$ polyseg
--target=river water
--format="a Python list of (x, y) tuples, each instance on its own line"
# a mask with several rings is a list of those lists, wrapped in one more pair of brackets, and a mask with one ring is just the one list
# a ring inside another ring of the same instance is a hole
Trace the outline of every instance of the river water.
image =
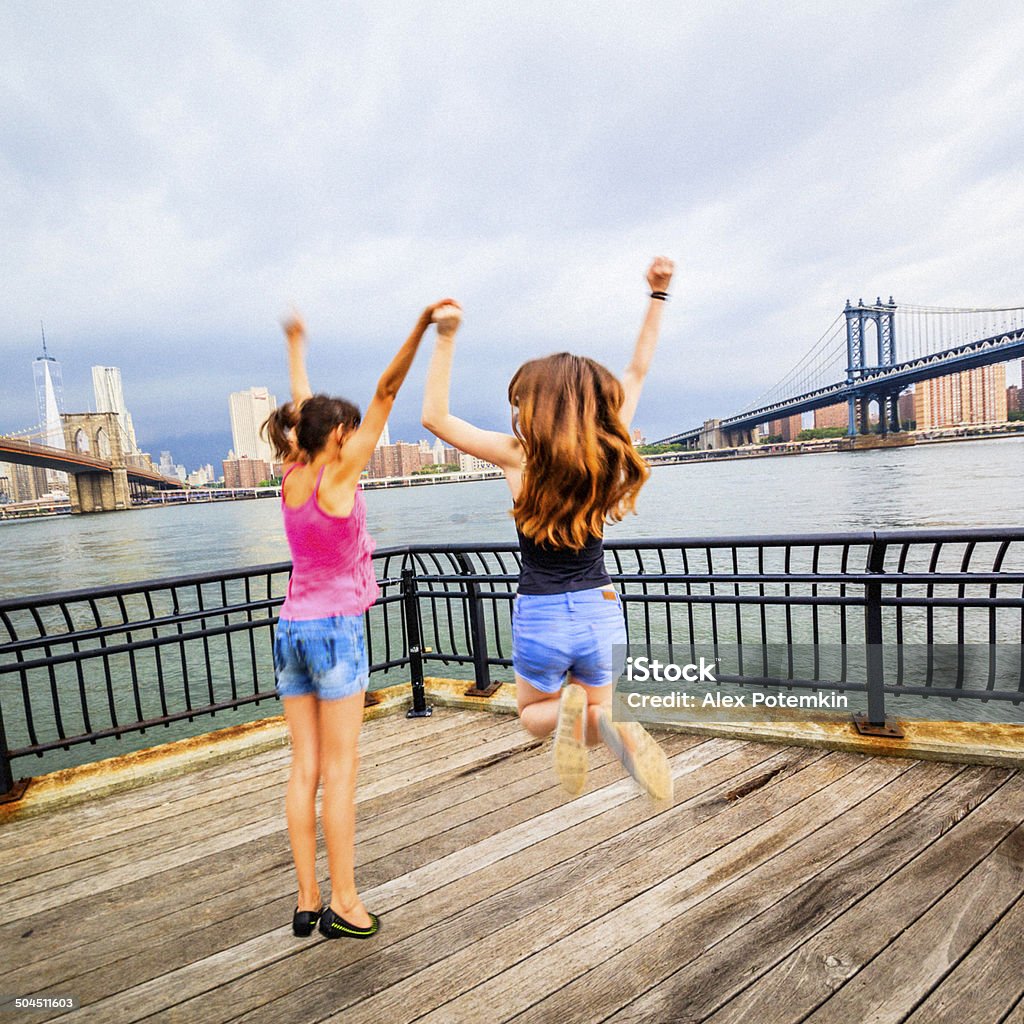
[[(640, 498), (638, 514), (607, 530), (608, 538), (707, 537), (941, 527), (1021, 526), (1024, 437), (850, 453), (835, 453), (662, 466), (656, 467)], [(289, 559), (277, 500), (267, 499), (199, 505), (156, 507), (116, 513), (0, 522), (0, 599), (285, 561)], [(515, 541), (509, 495), (503, 480), (367, 491), (368, 522), (380, 548), (411, 543)], [(39, 773), (279, 711), (265, 705), (242, 708), (228, 719), (202, 719), (170, 729), (48, 753), (42, 760), (15, 762), (15, 773)], [(985, 705), (980, 716), (1019, 722), (1024, 711), (1002, 702)], [(20, 701), (11, 693), (8, 738), (14, 747), (26, 742), (16, 722)], [(944, 705), (940, 717), (976, 717), (963, 701)], [(41, 690), (38, 711), (45, 719), (48, 700)], [(940, 710), (928, 705), (926, 718)], [(118, 695), (118, 706), (130, 698)]]
[[(913, 528), (1023, 525), (1024, 437), (847, 453), (833, 453), (655, 467), (639, 501), (638, 514), (608, 529), (608, 538), (723, 536)], [(276, 499), (159, 507), (87, 516), (0, 522), (0, 599), (282, 561), (289, 558)], [(368, 523), (379, 547), (421, 542), (515, 541), (508, 490), (502, 480), (367, 491)]]

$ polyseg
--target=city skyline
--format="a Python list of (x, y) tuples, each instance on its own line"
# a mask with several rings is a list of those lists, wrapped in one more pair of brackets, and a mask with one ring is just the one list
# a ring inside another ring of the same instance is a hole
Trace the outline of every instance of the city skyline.
[[(86, 404), (85, 411), (111, 411), (122, 417), (124, 441), (127, 451), (169, 454), (174, 456), (172, 467), (184, 468), (177, 476), (192, 475), (233, 456), (261, 460), (272, 466), (274, 460), (268, 443), (258, 433), (270, 410), (276, 407), (276, 397), (264, 386), (255, 385), (227, 395), (229, 429), (186, 438), (187, 455), (181, 455), (182, 448), (173, 439), (159, 438), (154, 442), (136, 440), (132, 417), (126, 406), (120, 367), (95, 365), (90, 367), (93, 401)], [(61, 362), (51, 353), (43, 335), (43, 353), (31, 361), (38, 409), (47, 401), (64, 412)], [(814, 414), (791, 418), (789, 427), (776, 420), (772, 424), (785, 439), (810, 426), (846, 426), (846, 405), (818, 409)], [(987, 381), (997, 371), (1003, 384), (1004, 398), (993, 407), (1009, 412), (1016, 412), (1008, 388), (1024, 388), (1024, 359), (1015, 359), (986, 368), (984, 376)], [(231, 406), (237, 398), (242, 416), (239, 424), (246, 439), (242, 443), (231, 427)], [(424, 443), (423, 433), (434, 438), (417, 421), (410, 433), (415, 439), (410, 441), (400, 438), (394, 443), (409, 446)], [(956, 373), (927, 382), (932, 394), (946, 393), (952, 385), (939, 383), (961, 376)], [(15, 434), (31, 430), (42, 439), (42, 423), (16, 431), (0, 429), (0, 433)], [(378, 442), (378, 449), (391, 445), (389, 419)], [(908, 410), (915, 407), (915, 393), (913, 389), (904, 393), (901, 400)], [(980, 420), (972, 410), (963, 419), (964, 425)], [(904, 411), (900, 413), (903, 420), (915, 419)], [(197, 448), (193, 439), (198, 436), (203, 439)], [(64, 446), (62, 431), (57, 441)]]
[[(227, 426), (207, 414), (226, 394), (257, 381), (284, 395), (288, 374), (278, 320), (293, 301), (307, 319), (312, 386), (366, 405), (385, 365), (427, 303), (452, 293), (466, 307), (453, 374), (453, 410), (484, 427), (507, 426), (506, 384), (522, 360), (562, 349), (586, 352), (621, 374), (643, 315), (645, 266), (660, 251), (679, 265), (639, 420), (653, 438), (738, 410), (803, 357), (846, 302), (863, 294), (932, 305), (989, 306), (1019, 302), (1016, 250), (1024, 217), (1024, 146), (1016, 129), (1024, 112), (1016, 41), (1024, 31), (1024, 11), (1007, 0), (987, 4), (984, 19), (968, 4), (774, 8), (676, 4), (575, 6), (481, 4), (454, 34), (442, 10), (325, 5), (268, 10), (254, 20), (237, 1), (173, 12), (151, 4), (127, 5), (113, 21), (105, 4), (82, 0), (72, 20), (48, 5), (5, 5), (0, 12), (6, 47), (0, 94), (6, 287), (0, 299), (0, 360), (15, 367), (43, 317), (69, 381), (95, 364), (121, 366), (139, 441), (151, 447)], [(393, 436), (414, 436), (430, 339), (395, 406)], [(4, 385), (0, 430), (30, 425), (32, 399)]]

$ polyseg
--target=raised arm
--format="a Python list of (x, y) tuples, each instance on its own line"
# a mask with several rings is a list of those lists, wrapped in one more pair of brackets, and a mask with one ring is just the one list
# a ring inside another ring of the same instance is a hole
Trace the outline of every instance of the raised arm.
[(449, 408), (450, 382), (456, 332), (461, 321), (461, 312), (454, 316), (443, 308), (435, 312), (438, 334), (428, 371), (422, 410), (422, 424), (439, 438), (466, 453), (493, 463), (503, 470), (517, 469), (521, 464), (522, 450), (518, 440), (511, 434), (485, 430), (451, 414)]
[(293, 403), (298, 407), (312, 395), (305, 364), (305, 350), (306, 338), (304, 322), (298, 314), (294, 314), (282, 322), (287, 341), (291, 395)]
[(622, 381), (625, 395), (620, 417), (627, 427), (631, 424), (658, 340), (665, 298), (654, 297), (654, 294), (666, 295), (674, 269), (672, 261), (662, 257), (656, 257), (647, 272), (647, 280), (652, 293), (635, 347), (632, 358), (623, 375)]
[(342, 451), (341, 468), (344, 476), (353, 476), (357, 479), (370, 460), (390, 414), (397, 394), (409, 371), (423, 336), (430, 324), (435, 310), (444, 307), (458, 308), (453, 299), (445, 299), (426, 308), (418, 319), (412, 331), (380, 377), (373, 397), (359, 427), (345, 443)]

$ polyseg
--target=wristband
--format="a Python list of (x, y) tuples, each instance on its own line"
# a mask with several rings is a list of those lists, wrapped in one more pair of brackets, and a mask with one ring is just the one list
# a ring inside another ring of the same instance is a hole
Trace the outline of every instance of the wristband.
[(669, 293), (664, 291), (653, 291), (649, 294), (652, 299), (656, 299), (664, 301), (669, 297)]

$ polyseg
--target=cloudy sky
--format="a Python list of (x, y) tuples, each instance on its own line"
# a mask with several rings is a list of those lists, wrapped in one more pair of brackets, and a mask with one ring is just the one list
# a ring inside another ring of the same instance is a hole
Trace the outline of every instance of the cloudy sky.
[[(981, 306), (1022, 304), (1020, 244), (1024, 230), (1024, 10), (1018, 2), (766, 3), (466, 0), (465, 4), (320, 2), (288, 3), (4, 0), (0, 8), (0, 268), (0, 431), (27, 427), (35, 420), (30, 361), (39, 351), (39, 322), (63, 368), (68, 411), (89, 407), (92, 363), (119, 365), (141, 443), (154, 451), (172, 444), (179, 460), (216, 459), (228, 434), (227, 393), (254, 385), (288, 391), (277, 318), (293, 302), (308, 318), (313, 385), (365, 403), (381, 370), (425, 303), (452, 293), (464, 303), (452, 408), (486, 425), (504, 425), (506, 380), (523, 359), (568, 347), (623, 368), (644, 307), (646, 262), (662, 252), (679, 265), (660, 350), (636, 422), (653, 438), (735, 410), (781, 377), (820, 337), (847, 299), (891, 294), (905, 303)], [(391, 437), (416, 439), (425, 350), (395, 408)]]

